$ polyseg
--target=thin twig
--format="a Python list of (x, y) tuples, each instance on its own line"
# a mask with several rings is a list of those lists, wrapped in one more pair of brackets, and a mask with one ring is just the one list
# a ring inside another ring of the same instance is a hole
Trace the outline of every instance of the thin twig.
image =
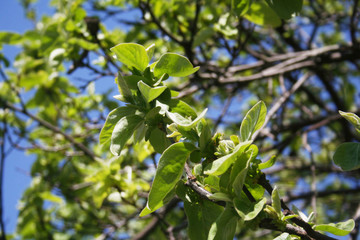
[(0, 97), (0, 102), (3, 107), (12, 109), (14, 111), (19, 112), (25, 115), (39, 123), (41, 125), (51, 130), (52, 131), (61, 135), (67, 140), (73, 144), (76, 147), (82, 151), (88, 156), (94, 160), (98, 160), (98, 156), (96, 156), (94, 152), (91, 151), (91, 150), (81, 143), (76, 141), (72, 136), (68, 135), (56, 126), (55, 126), (48, 122), (30, 113), (25, 109), (21, 109), (1, 98)]
[[(271, 119), (279, 109), (288, 99), (305, 81), (309, 79), (310, 75), (309, 73), (306, 73), (293, 85), (291, 89), (286, 92), (274, 103), (272, 107), (269, 111), (266, 117), (265, 121), (263, 125), (265, 127)], [(261, 128), (259, 131), (255, 132), (252, 138), (254, 140), (255, 140), (262, 130)]]

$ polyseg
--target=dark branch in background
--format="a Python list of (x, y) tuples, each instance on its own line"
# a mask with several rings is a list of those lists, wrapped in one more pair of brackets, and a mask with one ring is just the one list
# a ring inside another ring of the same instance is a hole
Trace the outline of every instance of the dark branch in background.
[(180, 200), (177, 198), (175, 198), (169, 202), (161, 212), (159, 212), (151, 222), (139, 233), (135, 235), (132, 239), (133, 240), (140, 240), (147, 239), (147, 238), (156, 228), (161, 221), (161, 218), (164, 218), (168, 212), (169, 213), (173, 208), (175, 208)]
[[(265, 121), (263, 125), (265, 127), (268, 123), (270, 120), (281, 107), (296, 90), (311, 76), (309, 75), (311, 74), (307, 73), (298, 80), (292, 87), (292, 88), (284, 93), (283, 94), (273, 105), (269, 111), (266, 117)], [(261, 133), (262, 129), (258, 130), (260, 131), (255, 132), (252, 138), (253, 140)]]
[(72, 136), (68, 135), (56, 126), (55, 126), (48, 122), (30, 113), (24, 109), (19, 108), (1, 98), (0, 99), (0, 103), (1, 107), (6, 108), (8, 108), (16, 112), (22, 113), (23, 114), (36, 121), (36, 122), (52, 131), (61, 135), (67, 140), (80, 150), (84, 152), (84, 154), (95, 160), (99, 157), (95, 155), (95, 153), (91, 151), (91, 150), (81, 143), (75, 140)]
[[(360, 188), (358, 187), (359, 188), (349, 189), (330, 190), (324, 191), (319, 191), (316, 193), (318, 198), (326, 197), (332, 195), (340, 195), (355, 194), (359, 194), (360, 192)], [(287, 203), (291, 201), (302, 199), (309, 199), (313, 196), (314, 192), (312, 191), (309, 192), (296, 195), (289, 194), (289, 195), (284, 197), (283, 200), (286, 204)]]
[(358, 0), (354, 0), (353, 10), (350, 21), (350, 32), (352, 43), (355, 48), (358, 48), (359, 46), (359, 44), (357, 40), (356, 33), (358, 29), (359, 16), (358, 15), (358, 5), (359, 1)]
[[(311, 225), (306, 222), (299, 217), (295, 217), (291, 219), (290, 220), (290, 221), (303, 228), (306, 232), (309, 239), (324, 240), (336, 240), (333, 238), (325, 235), (318, 232), (313, 229)], [(264, 187), (267, 192), (271, 195), (273, 190), (272, 186), (270, 184), (266, 178), (266, 174), (262, 174), (259, 180), (258, 184), (259, 184)], [(284, 213), (286, 216), (289, 215), (295, 215), (289, 208), (282, 199), (281, 202), (281, 206), (283, 210), (284, 208)]]

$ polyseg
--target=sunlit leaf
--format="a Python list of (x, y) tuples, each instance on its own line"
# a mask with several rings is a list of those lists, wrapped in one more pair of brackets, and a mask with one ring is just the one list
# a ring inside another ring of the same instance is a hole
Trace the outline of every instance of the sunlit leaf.
[(348, 234), (354, 229), (355, 225), (355, 223), (353, 219), (349, 219), (348, 221), (336, 223), (337, 224), (332, 223), (326, 224), (315, 225), (313, 228), (318, 231), (325, 231), (333, 234), (339, 236), (344, 236)]
[(245, 141), (247, 142), (243, 142), (236, 146), (236, 147), (233, 151), (233, 152), (218, 159), (212, 162), (205, 167), (205, 169), (204, 173), (208, 175), (220, 175), (224, 173), (230, 166), (230, 165), (236, 161), (237, 157), (239, 157), (251, 143), (251, 141)]
[(200, 67), (196, 67), (194, 68), (193, 66), (187, 58), (181, 55), (173, 53), (167, 53), (161, 56), (161, 57), (156, 64), (154, 68), (154, 76), (159, 77), (165, 73), (166, 73), (170, 76), (177, 77), (185, 77), (192, 74), (197, 71)]
[(266, 114), (266, 107), (264, 101), (260, 101), (256, 104), (248, 111), (243, 120), (240, 127), (240, 139), (242, 142), (250, 140), (254, 132), (260, 129), (264, 123), (265, 122)]
[(117, 122), (122, 118), (129, 115), (133, 115), (135, 113), (136, 109), (136, 108), (129, 106), (123, 106), (125, 107), (120, 107), (115, 109), (109, 113), (106, 119), (105, 123), (102, 128), (99, 136), (99, 140), (100, 144), (104, 144), (110, 140), (111, 138), (112, 132)]
[[(151, 212), (156, 210), (162, 206), (162, 202), (166, 195), (174, 188), (176, 184), (183, 172), (185, 162), (189, 156), (196, 148), (193, 144), (188, 143), (184, 142), (179, 142), (173, 144), (165, 150), (160, 158), (153, 183), (148, 198), (147, 207)], [(144, 216), (149, 211), (145, 209), (145, 212), (140, 214), (140, 216)]]
[(117, 59), (131, 69), (135, 68), (140, 71), (144, 71), (147, 66), (149, 63), (149, 58), (146, 49), (141, 45), (133, 43), (121, 43), (110, 49), (116, 55)]

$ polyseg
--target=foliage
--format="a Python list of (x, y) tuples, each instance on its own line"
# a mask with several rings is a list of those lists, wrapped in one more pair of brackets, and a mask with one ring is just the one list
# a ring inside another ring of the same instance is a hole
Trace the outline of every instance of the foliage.
[[(30, 174), (33, 180), (20, 201), (17, 229), (7, 239), (234, 239), (322, 239), (334, 239), (328, 233), (357, 239), (358, 229), (359, 188), (356, 183), (359, 176), (358, 146), (359, 136), (351, 127), (349, 121), (358, 130), (359, 73), (358, 2), (257, 0), (193, 1), (54, 0), (50, 2), (54, 15), (37, 16), (36, 1), (21, 0), (28, 19), (34, 22), (34, 28), (22, 33), (0, 31), (0, 74), (2, 79), (0, 90), (1, 147), (0, 178), (2, 182), (5, 160), (9, 160), (13, 149), (22, 150), (35, 157)], [(6, 55), (7, 49), (16, 46), (21, 49), (14, 59)], [(333, 165), (333, 160), (343, 171)], [(0, 227), (5, 232), (1, 218)]]

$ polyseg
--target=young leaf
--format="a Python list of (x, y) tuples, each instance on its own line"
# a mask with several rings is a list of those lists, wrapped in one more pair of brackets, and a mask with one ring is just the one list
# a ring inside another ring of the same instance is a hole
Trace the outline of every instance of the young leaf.
[(353, 219), (349, 219), (349, 220), (345, 222), (341, 222), (334, 224), (335, 223), (325, 224), (316, 225), (312, 228), (317, 231), (325, 231), (333, 234), (339, 236), (344, 236), (348, 234), (354, 229), (355, 225), (355, 223)]
[(116, 84), (118, 85), (118, 89), (121, 94), (126, 102), (133, 103), (133, 99), (131, 91), (122, 75), (119, 71), (118, 74), (118, 75), (115, 79)]
[(115, 46), (110, 49), (116, 56), (119, 61), (126, 65), (130, 69), (135, 68), (140, 71), (144, 71), (147, 66), (149, 63), (149, 58), (146, 49), (141, 45), (133, 43), (123, 43)]
[(125, 106), (123, 107), (119, 107), (110, 112), (107, 117), (104, 125), (100, 132), (99, 139), (100, 144), (104, 144), (110, 140), (111, 138), (112, 132), (117, 122), (122, 118), (129, 115), (133, 115), (137, 109), (131, 106)]
[(194, 109), (186, 103), (183, 101), (176, 99), (171, 99), (169, 104), (168, 104), (171, 109), (171, 112), (180, 114), (180, 115), (188, 117), (188, 116), (192, 118), (193, 119), (197, 118), (197, 115)]
[(120, 155), (121, 151), (125, 145), (128, 140), (132, 135), (137, 128), (144, 121), (143, 117), (133, 114), (135, 115), (129, 115), (122, 118), (118, 121), (114, 128), (111, 138), (111, 142), (110, 151), (115, 155)]
[(146, 52), (148, 56), (149, 61), (151, 61), (152, 58), (155, 50), (155, 44), (151, 44), (150, 46), (146, 48)]
[(184, 128), (184, 130), (189, 130), (193, 128), (205, 115), (207, 111), (207, 109), (205, 109), (197, 118), (192, 121), (189, 119), (185, 118), (179, 114), (178, 113), (174, 113), (167, 111), (166, 114), (173, 122), (180, 126)]
[(261, 128), (265, 121), (266, 115), (266, 107), (263, 101), (260, 101), (252, 107), (247, 113), (244, 118), (241, 124), (240, 131), (240, 140), (243, 142), (250, 140), (253, 133)]
[(190, 61), (185, 57), (181, 55), (173, 53), (167, 53), (161, 56), (161, 57), (156, 64), (154, 68), (154, 73), (155, 77), (159, 77), (166, 73), (170, 76), (177, 77), (185, 77), (194, 73), (200, 68), (198, 67), (194, 68)]
[(277, 187), (276, 185), (272, 192), (271, 199), (272, 197), (272, 205), (279, 217), (282, 215), (281, 206), (281, 202)]
[(275, 238), (274, 240), (292, 240), (291, 236), (287, 233), (282, 233), (282, 234)]
[(246, 167), (240, 171), (236, 177), (235, 178), (232, 185), (235, 193), (238, 197), (240, 197), (247, 174), (249, 165), (250, 163), (250, 158), (247, 162)]
[(212, 225), (210, 231), (209, 230), (208, 240), (233, 240), (235, 233), (238, 220), (237, 214), (231, 206), (226, 206), (225, 210), (223, 212)]
[(350, 112), (346, 112), (340, 111), (339, 112), (343, 118), (344, 117), (347, 120), (356, 128), (359, 133), (360, 131), (360, 118), (355, 114)]
[(291, 18), (293, 14), (298, 13), (301, 11), (303, 0), (290, 0), (292, 1), (286, 0), (266, 0), (267, 4), (276, 12), (279, 17), (286, 20)]
[(199, 145), (201, 152), (204, 152), (209, 144), (210, 144), (211, 140), (211, 130), (207, 123), (206, 124), (206, 120), (202, 120), (203, 124), (203, 127), (201, 131), (200, 136)]
[(268, 161), (261, 163), (258, 165), (258, 168), (261, 170), (272, 167), (275, 164), (276, 160), (276, 155), (273, 155)]
[(237, 16), (241, 16), (245, 14), (249, 9), (252, 2), (252, 0), (232, 0), (232, 9), (236, 14)]
[(140, 91), (144, 97), (145, 99), (148, 103), (152, 101), (162, 94), (167, 87), (165, 86), (155, 87), (153, 88), (149, 86), (142, 81), (139, 81), (138, 84), (137, 84)]
[(226, 194), (222, 192), (217, 192), (213, 194), (208, 198), (210, 199), (218, 201), (222, 201), (231, 202), (231, 201), (230, 197)]
[[(147, 204), (147, 208), (152, 212), (156, 210), (162, 206), (162, 202), (165, 197), (175, 186), (177, 182), (180, 178), (183, 172), (184, 165), (191, 152), (197, 148), (192, 144), (184, 142), (179, 142), (174, 144), (173, 144), (165, 150), (160, 158), (153, 183), (150, 191)], [(145, 214), (141, 213), (140, 216), (144, 216)]]
[(360, 143), (349, 142), (347, 143), (343, 143), (339, 145), (334, 154), (333, 159), (335, 164), (339, 166), (345, 171), (349, 171), (354, 170), (360, 168)]
[(258, 201), (254, 203), (249, 201), (247, 198), (242, 197), (240, 198), (235, 198), (233, 202), (234, 202), (235, 210), (238, 212), (239, 216), (243, 218), (245, 222), (246, 221), (249, 221), (255, 218), (261, 211), (266, 203), (266, 198), (263, 198)]
[[(258, 149), (256, 145), (250, 145), (248, 149), (241, 154), (234, 163), (234, 165), (232, 169), (231, 170), (230, 181), (231, 185), (233, 183), (235, 179), (242, 170), (248, 167), (248, 164), (256, 157), (258, 153)], [(246, 173), (244, 173), (245, 175), (246, 177)]]
[(241, 143), (237, 145), (233, 151), (233, 152), (218, 159), (212, 162), (205, 167), (205, 169), (204, 173), (208, 175), (220, 175), (224, 173), (229, 168), (231, 164), (235, 162), (242, 152), (244, 152), (247, 147), (252, 143), (251, 141), (247, 141)]

